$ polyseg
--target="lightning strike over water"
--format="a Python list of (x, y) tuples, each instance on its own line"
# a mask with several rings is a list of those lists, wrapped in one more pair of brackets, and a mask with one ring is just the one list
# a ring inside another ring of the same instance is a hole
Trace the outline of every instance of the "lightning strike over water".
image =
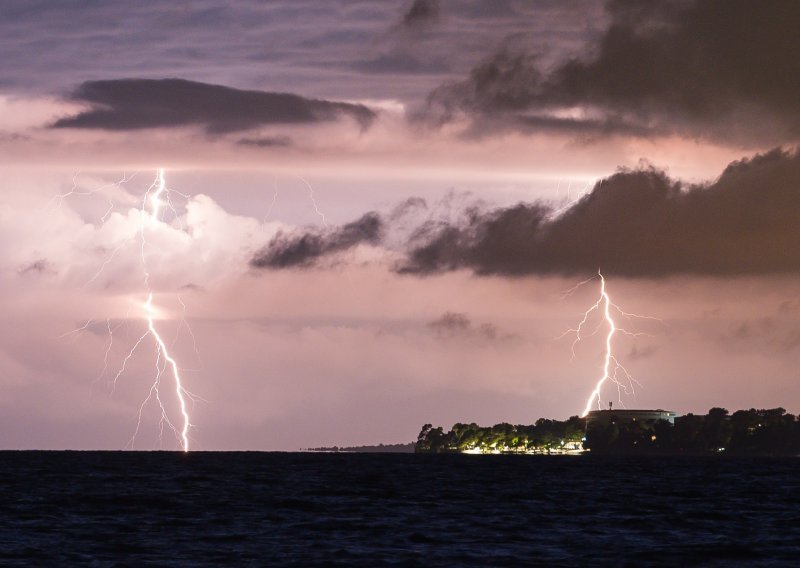
[[(188, 453), (189, 447), (188, 431), (191, 425), (186, 403), (186, 398), (188, 395), (182, 384), (178, 365), (174, 358), (169, 354), (167, 347), (157, 330), (154, 323), (154, 310), (152, 305), (153, 295), (151, 291), (145, 304), (146, 316), (149, 332), (154, 338), (157, 344), (159, 357), (163, 357), (170, 366), (174, 380), (176, 394), (179, 401), (183, 423), (180, 433), (183, 451)], [(157, 386), (159, 383), (162, 370), (157, 367), (158, 370), (154, 387), (157, 392)]]
[[(147, 244), (145, 236), (145, 222), (141, 226), (141, 252), (145, 286), (147, 290), (147, 300), (144, 305), (146, 319), (148, 326), (148, 334), (152, 336), (157, 345), (157, 353), (156, 376), (151, 391), (156, 397), (162, 412), (162, 422), (168, 423), (177, 434), (176, 429), (169, 420), (160, 398), (158, 388), (163, 370), (159, 365), (160, 359), (164, 359), (171, 369), (183, 423), (179, 431), (181, 444), (183, 451), (188, 453), (189, 449), (188, 431), (191, 425), (186, 402), (186, 398), (190, 395), (184, 388), (181, 381), (179, 366), (175, 360), (170, 354), (166, 344), (159, 333), (155, 325), (155, 309), (153, 305), (153, 293), (150, 288), (150, 274), (147, 268), (145, 248)], [(167, 191), (164, 170), (159, 168), (156, 179), (146, 191), (142, 206), (142, 212), (146, 213), (148, 202), (151, 206), (149, 224), (153, 226), (159, 223), (160, 208), (164, 203), (160, 198)], [(166, 205), (172, 208), (168, 192)], [(138, 421), (141, 422), (141, 407)]]
[[(118, 380), (126, 371), (129, 363), (142, 344), (150, 337), (154, 341), (156, 350), (155, 375), (147, 396), (138, 409), (136, 428), (127, 447), (133, 447), (142, 422), (143, 413), (148, 403), (154, 398), (160, 410), (159, 439), (163, 437), (164, 425), (168, 425), (175, 435), (181, 449), (187, 453), (190, 449), (189, 431), (192, 427), (187, 400), (194, 402), (198, 397), (193, 396), (183, 385), (180, 367), (157, 328), (158, 310), (154, 304), (154, 294), (150, 283), (151, 277), (147, 261), (149, 244), (147, 238), (148, 231), (155, 230), (162, 224), (161, 217), (162, 208), (166, 207), (172, 211), (180, 223), (179, 217), (173, 205), (163, 169), (159, 169), (154, 180), (145, 192), (139, 212), (140, 225), (137, 230), (140, 242), (139, 249), (146, 300), (142, 305), (144, 319), (147, 325), (146, 331), (140, 335), (121, 362), (120, 366), (110, 382), (111, 392), (115, 390)], [(176, 426), (170, 418), (159, 389), (164, 374), (171, 375), (180, 413), (180, 424)], [(106, 325), (109, 339), (103, 359), (103, 368), (97, 379), (101, 378), (108, 368), (109, 358), (114, 342), (114, 332), (121, 324), (113, 327), (108, 319)], [(97, 279), (131, 239), (124, 239), (102, 263), (96, 274), (88, 281), (87, 285)], [(58, 204), (72, 195), (93, 195), (105, 188), (87, 191), (78, 190), (77, 180), (73, 179), (73, 188), (69, 192), (57, 196)], [(197, 349), (194, 335), (185, 318), (186, 307), (182, 299), (178, 297), (184, 313), (180, 325), (186, 327), (191, 337), (196, 353)], [(61, 336), (65, 337), (77, 334), (85, 330), (93, 323), (94, 319), (89, 319), (82, 326)], [(119, 187), (132, 178), (126, 176), (113, 186)], [(104, 222), (115, 205), (110, 199), (111, 206), (100, 222)], [(187, 199), (187, 195), (179, 194)]]
[(575, 356), (575, 348), (578, 343), (587, 336), (584, 331), (593, 313), (597, 312), (601, 314), (600, 322), (588, 336), (596, 335), (603, 326), (608, 326), (604, 344), (602, 373), (590, 395), (580, 416), (585, 417), (596, 403), (598, 409), (602, 409), (601, 389), (608, 382), (616, 385), (618, 393), (618, 401), (624, 407), (622, 394), (635, 396), (635, 386), (642, 386), (621, 363), (614, 354), (614, 338), (617, 332), (634, 337), (646, 334), (631, 332), (619, 326), (613, 316), (618, 315), (624, 318), (635, 318), (662, 321), (657, 318), (625, 312), (611, 300), (606, 287), (606, 280), (599, 269), (597, 276), (584, 280), (565, 293), (564, 297), (571, 295), (579, 288), (597, 278), (600, 280), (600, 294), (596, 302), (584, 312), (583, 317), (576, 328), (567, 330), (560, 337), (570, 334), (574, 334), (574, 339), (571, 347), (573, 360)]

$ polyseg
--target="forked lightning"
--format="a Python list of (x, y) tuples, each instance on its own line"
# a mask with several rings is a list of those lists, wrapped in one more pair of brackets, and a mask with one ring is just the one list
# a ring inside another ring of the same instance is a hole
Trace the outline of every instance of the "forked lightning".
[(594, 330), (589, 335), (596, 335), (603, 326), (607, 326), (604, 348), (602, 374), (596, 383), (587, 400), (581, 416), (586, 416), (596, 403), (598, 409), (602, 407), (601, 390), (605, 383), (610, 382), (617, 386), (618, 400), (624, 406), (622, 395), (635, 395), (635, 386), (642, 386), (621, 363), (614, 354), (613, 341), (617, 332), (632, 336), (639, 336), (644, 334), (631, 332), (619, 326), (614, 318), (614, 314), (627, 318), (653, 319), (660, 322), (657, 318), (629, 313), (624, 311), (612, 301), (608, 293), (605, 278), (599, 269), (597, 276), (584, 280), (567, 292), (565, 296), (571, 295), (574, 291), (597, 278), (600, 280), (600, 294), (596, 302), (584, 312), (583, 317), (576, 328), (568, 330), (560, 337), (570, 334), (574, 334), (574, 340), (572, 344), (572, 357), (575, 358), (575, 347), (585, 336), (585, 329), (595, 311), (602, 314), (600, 321)]
[[(160, 218), (162, 208), (166, 206), (177, 215), (171, 201), (170, 192), (166, 185), (164, 169), (159, 169), (154, 180), (145, 192), (140, 211), (138, 233), (140, 242), (139, 246), (146, 299), (142, 304), (143, 317), (147, 325), (146, 331), (134, 342), (133, 346), (123, 359), (111, 382), (112, 392), (118, 380), (126, 370), (128, 364), (138, 349), (148, 338), (152, 338), (156, 348), (155, 377), (147, 396), (138, 410), (136, 429), (127, 447), (133, 447), (142, 422), (142, 414), (148, 402), (155, 398), (160, 410), (160, 433), (163, 434), (164, 425), (168, 425), (174, 433), (182, 450), (187, 453), (191, 447), (189, 433), (192, 426), (187, 399), (194, 401), (195, 397), (184, 387), (179, 366), (157, 328), (156, 323), (158, 309), (153, 305), (154, 293), (151, 287), (147, 260), (149, 244), (147, 238), (148, 231), (156, 230), (163, 223)], [(176, 426), (170, 418), (161, 396), (159, 388), (166, 372), (171, 376), (180, 411), (180, 424)], [(118, 245), (104, 261), (95, 275), (90, 278), (87, 285), (96, 280), (117, 255), (132, 239), (126, 239)], [(109, 342), (105, 352), (103, 368), (98, 379), (105, 373), (114, 338), (114, 328), (107, 319)], [(57, 197), (59, 205), (65, 198), (75, 195), (92, 195), (102, 190), (81, 191), (77, 189), (77, 183), (74, 179), (73, 187), (70, 191)], [(86, 329), (95, 320), (89, 319), (84, 325), (66, 335), (78, 333)], [(111, 202), (111, 207), (100, 221), (105, 222), (115, 203)], [(120, 186), (131, 178), (126, 176), (114, 185)], [(189, 333), (195, 341), (190, 329)]]

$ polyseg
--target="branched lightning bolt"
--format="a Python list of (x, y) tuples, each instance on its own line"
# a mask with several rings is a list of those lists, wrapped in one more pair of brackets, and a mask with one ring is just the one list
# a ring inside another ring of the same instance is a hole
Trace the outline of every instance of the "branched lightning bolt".
[(276, 203), (279, 193), (277, 178), (276, 175), (273, 180), (273, 190), (274, 188), (272, 199), (269, 207), (263, 218), (262, 225), (265, 226), (267, 222), (271, 215)]
[[(173, 205), (171, 195), (174, 191), (167, 188), (163, 169), (159, 169), (155, 178), (145, 192), (140, 210), (139, 245), (146, 299), (142, 305), (144, 318), (147, 324), (147, 330), (139, 336), (125, 357), (110, 383), (112, 394), (116, 387), (118, 380), (125, 372), (129, 363), (139, 348), (148, 338), (152, 338), (156, 347), (155, 377), (146, 397), (139, 408), (135, 431), (127, 446), (132, 448), (141, 425), (143, 411), (149, 401), (155, 399), (161, 411), (159, 429), (162, 436), (165, 424), (172, 429), (183, 451), (188, 452), (190, 448), (189, 432), (192, 427), (187, 400), (194, 402), (197, 398), (184, 387), (179, 366), (156, 327), (157, 310), (153, 303), (154, 293), (151, 287), (147, 260), (148, 242), (146, 237), (148, 230), (154, 229), (162, 222), (160, 218), (163, 206), (170, 209), (181, 226), (180, 219)], [(179, 426), (173, 423), (163, 402), (159, 389), (162, 379), (167, 371), (172, 376), (174, 391), (179, 403), (181, 422)], [(108, 367), (110, 354), (114, 343), (114, 333), (121, 323), (114, 327), (108, 319), (106, 323), (109, 340), (104, 354), (103, 367), (96, 381), (104, 376)], [(94, 195), (109, 186), (88, 190), (79, 190), (76, 173), (71, 190), (56, 197), (59, 207), (63, 200), (73, 195)], [(102, 263), (99, 269), (86, 283), (89, 284), (98, 278), (117, 255), (132, 239), (128, 238), (118, 245)], [(186, 306), (179, 296), (179, 301), (183, 307), (181, 326), (186, 325), (197, 353), (197, 348), (194, 335), (185, 318)], [(93, 317), (76, 329), (59, 336), (64, 337), (76, 335), (87, 329), (94, 321)], [(115, 208), (113, 201), (109, 201), (110, 206), (101, 219), (103, 223)], [(119, 186), (133, 178), (125, 175), (122, 180), (110, 185)], [(175, 192), (187, 200), (190, 196)]]
[[(72, 181), (72, 186), (68, 192), (54, 196), (53, 198), (56, 208), (60, 207), (64, 200), (72, 196), (92, 196), (105, 190), (112, 187), (120, 187), (133, 179), (138, 173), (137, 171), (130, 175), (123, 173), (122, 179), (99, 187), (88, 190), (79, 189), (78, 178), (80, 171), (74, 174)], [(105, 222), (108, 217), (116, 206), (115, 202), (109, 198), (109, 207), (101, 218), (101, 222)]]
[(176, 297), (182, 308), (182, 316), (177, 329), (175, 337), (172, 343), (173, 347), (178, 339), (182, 328), (185, 327), (192, 342), (193, 349), (198, 360), (201, 369), (203, 365), (198, 347), (196, 337), (191, 327), (186, 319), (187, 307), (179, 293)]
[(328, 226), (325, 214), (321, 211), (319, 207), (315, 197), (313, 188), (309, 182), (304, 178), (300, 176), (296, 176), (307, 186), (309, 193), (309, 197), (316, 213), (321, 219), (323, 224), (327, 228)]
[[(305, 178), (296, 174), (292, 175), (304, 184), (307, 190), (307, 195), (316, 215), (320, 218), (322, 224), (325, 228), (329, 227), (325, 213), (320, 207), (316, 199), (315, 190), (309, 181)], [(275, 207), (279, 196), (278, 178), (276, 174), (273, 179), (273, 188), (272, 197), (268, 208), (262, 220), (262, 227), (267, 228), (267, 223), (270, 218)]]
[[(160, 168), (155, 179), (145, 192), (141, 210), (144, 219), (140, 226), (141, 246), (141, 256), (147, 299), (144, 305), (144, 309), (148, 330), (137, 342), (125, 360), (129, 359), (148, 334), (155, 340), (157, 349), (156, 375), (148, 396), (140, 408), (136, 431), (131, 440), (132, 446), (141, 422), (141, 413), (148, 400), (154, 395), (161, 410), (161, 425), (168, 424), (179, 437), (184, 452), (189, 452), (189, 439), (188, 434), (191, 424), (187, 408), (186, 398), (190, 396), (182, 384), (179, 367), (157, 329), (154, 321), (156, 313), (153, 303), (153, 293), (150, 287), (150, 273), (147, 267), (146, 251), (147, 247), (146, 232), (147, 225), (154, 226), (159, 223), (161, 207), (165, 204), (172, 208), (166, 186), (164, 170)], [(159, 387), (166, 365), (170, 367), (175, 387), (175, 392), (179, 402), (182, 424), (179, 430), (172, 423), (160, 398)], [(124, 370), (124, 366), (117, 375), (115, 381)], [(162, 201), (162, 195), (166, 195), (166, 201)], [(162, 369), (161, 358), (165, 361)]]
[[(135, 340), (108, 383), (113, 395), (119, 380), (127, 371), (132, 359), (151, 338), (155, 345), (155, 365), (154, 378), (147, 395), (139, 407), (134, 432), (126, 447), (133, 448), (142, 424), (144, 411), (150, 402), (154, 400), (160, 411), (159, 430), (162, 437), (166, 426), (173, 431), (183, 451), (189, 452), (191, 432), (190, 403), (201, 399), (186, 389), (181, 374), (181, 368), (171, 353), (171, 348), (185, 325), (199, 360), (199, 354), (194, 334), (186, 319), (186, 305), (178, 295), (183, 312), (174, 340), (169, 346), (160, 333), (156, 324), (158, 317), (148, 260), (151, 245), (148, 240), (148, 234), (163, 225), (162, 216), (164, 209), (171, 210), (178, 229), (183, 230), (181, 219), (174, 206), (173, 193), (189, 200), (189, 196), (167, 188), (164, 169), (159, 169), (154, 179), (145, 191), (138, 212), (139, 223), (134, 234), (117, 243), (86, 283), (88, 285), (97, 280), (122, 252), (136, 240), (142, 268), (142, 277), (146, 300), (142, 303), (136, 302), (141, 307), (146, 328)], [(120, 187), (134, 177), (125, 174), (119, 181), (94, 189), (82, 189), (75, 174), (71, 190), (53, 197), (59, 207), (65, 199), (74, 196), (92, 196), (110, 187)], [(128, 317), (116, 326), (109, 320), (105, 320), (108, 339), (104, 352), (102, 369), (94, 382), (106, 377), (112, 352), (116, 345), (115, 333), (119, 327), (128, 321)], [(171, 380), (180, 411), (178, 422), (171, 419), (163, 398), (163, 382), (167, 377)], [(329, 226), (325, 215), (316, 199), (314, 188), (304, 177), (296, 176), (307, 188), (309, 201), (324, 227)], [(95, 323), (95, 319), (91, 318), (74, 330), (63, 334), (62, 338), (77, 336)], [(115, 210), (117, 204), (109, 198), (109, 206), (99, 220), (104, 224)], [(271, 203), (265, 219), (270, 216), (278, 198), (278, 185), (276, 177)]]
[(626, 330), (618, 325), (614, 318), (614, 313), (626, 318), (636, 318), (662, 321), (657, 318), (625, 312), (611, 300), (606, 287), (606, 280), (599, 269), (597, 276), (584, 280), (566, 292), (563, 297), (569, 296), (582, 286), (599, 277), (600, 282), (600, 294), (596, 302), (584, 312), (583, 316), (577, 327), (566, 331), (559, 338), (573, 333), (574, 339), (571, 346), (572, 358), (575, 359), (575, 347), (586, 336), (585, 329), (589, 322), (593, 313), (597, 312), (601, 314), (600, 322), (588, 336), (597, 334), (605, 324), (608, 330), (605, 337), (604, 347), (603, 372), (589, 396), (581, 416), (586, 416), (596, 402), (598, 408), (602, 407), (601, 390), (606, 382), (610, 382), (617, 386), (619, 403), (624, 407), (622, 395), (635, 395), (635, 386), (642, 386), (621, 363), (614, 354), (613, 347), (613, 340), (617, 332), (632, 336), (638, 336), (646, 334)]
[(94, 323), (95, 319), (93, 318), (88, 318), (85, 323), (78, 327), (74, 329), (64, 333), (56, 337), (58, 339), (63, 339), (68, 337), (72, 337), (78, 335), (90, 327)]
[[(550, 217), (555, 218), (571, 208), (590, 192), (591, 184), (587, 184), (581, 189), (576, 197), (572, 199), (571, 192), (571, 181), (568, 186), (566, 199), (562, 201), (560, 206), (550, 212)], [(560, 185), (556, 192), (560, 194)], [(601, 186), (604, 180), (601, 179), (599, 183)]]
[[(153, 295), (150, 291), (145, 306), (145, 311), (149, 332), (154, 338), (157, 344), (158, 353), (158, 357), (163, 357), (170, 366), (174, 380), (176, 394), (179, 401), (183, 423), (180, 433), (182, 447), (185, 452), (189, 452), (189, 445), (188, 432), (191, 425), (186, 403), (187, 392), (182, 385), (179, 368), (176, 361), (169, 353), (166, 345), (157, 330), (154, 323), (154, 309), (152, 305)], [(157, 372), (155, 380), (152, 387), (158, 398), (158, 387), (162, 370), (157, 363)], [(162, 415), (162, 419), (166, 420), (171, 425), (165, 412), (163, 405), (161, 405)]]

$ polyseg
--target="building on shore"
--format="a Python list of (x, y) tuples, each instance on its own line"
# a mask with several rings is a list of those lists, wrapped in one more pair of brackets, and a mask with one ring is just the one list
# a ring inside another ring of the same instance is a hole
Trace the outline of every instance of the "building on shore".
[(608, 410), (594, 410), (589, 412), (586, 416), (586, 423), (587, 429), (591, 426), (600, 425), (604, 425), (614, 421), (621, 423), (652, 421), (665, 420), (673, 424), (678, 414), (672, 411), (657, 409), (613, 409), (609, 408)]

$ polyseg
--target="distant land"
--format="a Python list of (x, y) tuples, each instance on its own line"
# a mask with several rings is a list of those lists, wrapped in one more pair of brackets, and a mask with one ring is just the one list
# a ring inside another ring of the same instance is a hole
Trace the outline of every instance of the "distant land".
[(501, 423), (488, 428), (473, 424), (456, 423), (447, 433), (442, 428), (424, 424), (413, 450), (418, 453), (527, 454), (559, 455), (566, 454), (675, 455), (739, 455), (800, 456), (800, 420), (782, 408), (739, 410), (731, 414), (724, 408), (714, 407), (705, 415), (688, 414), (681, 416), (662, 410), (605, 410), (589, 412), (588, 418), (573, 416), (563, 421), (539, 418), (533, 425), (516, 425)]
[(408, 443), (384, 444), (341, 447), (337, 446), (327, 447), (307, 448), (302, 451), (317, 452), (329, 452), (333, 453), (340, 452), (363, 453), (415, 453), (415, 442)]

